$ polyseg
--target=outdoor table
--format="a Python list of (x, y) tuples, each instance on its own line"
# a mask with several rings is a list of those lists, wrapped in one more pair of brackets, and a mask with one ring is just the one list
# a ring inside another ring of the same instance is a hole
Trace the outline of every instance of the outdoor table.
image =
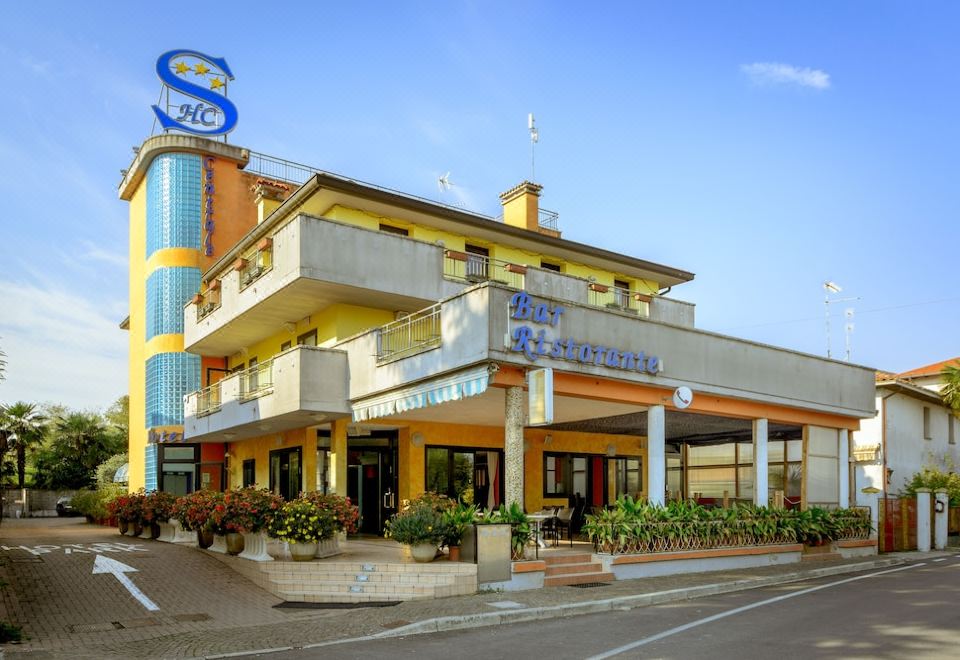
[(541, 526), (543, 522), (556, 517), (554, 513), (547, 513), (539, 512), (526, 515), (533, 528), (536, 551), (535, 552), (535, 557), (539, 559), (539, 548), (546, 548), (546, 545), (541, 537)]

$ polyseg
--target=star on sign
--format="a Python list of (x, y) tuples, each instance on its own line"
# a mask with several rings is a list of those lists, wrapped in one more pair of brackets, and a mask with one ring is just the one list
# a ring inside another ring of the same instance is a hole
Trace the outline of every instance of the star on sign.
[(196, 75), (204, 75), (211, 70), (200, 61), (194, 68)]
[(186, 74), (191, 68), (183, 61), (181, 61), (176, 63), (175, 73), (180, 74)]
[(210, 89), (213, 90), (223, 87), (224, 83), (220, 79), (216, 78), (212, 78), (210, 82)]

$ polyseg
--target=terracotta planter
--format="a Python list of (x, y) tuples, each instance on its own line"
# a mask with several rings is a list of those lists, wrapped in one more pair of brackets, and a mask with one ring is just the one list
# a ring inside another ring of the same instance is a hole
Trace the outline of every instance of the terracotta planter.
[(229, 533), (225, 535), (227, 553), (231, 555), (237, 555), (244, 551), (244, 536), (240, 533)]
[(149, 527), (150, 537), (153, 541), (154, 540), (158, 539), (161, 533), (161, 528), (159, 522), (151, 522)]
[(130, 527), (132, 531), (131, 531), (130, 535), (134, 537), (139, 537), (143, 532), (143, 526), (141, 522), (137, 521), (132, 523)]
[(437, 545), (433, 543), (419, 543), (410, 546), (411, 555), (416, 562), (423, 563), (432, 562), (436, 555), (437, 549)]
[(317, 553), (318, 544), (315, 542), (310, 543), (292, 542), (288, 542), (289, 551), (291, 556), (294, 561), (311, 561)]
[(211, 547), (214, 541), (214, 535), (212, 531), (206, 530), (197, 530), (196, 533), (198, 546), (202, 549), (206, 549)]
[(448, 546), (449, 556), (449, 561), (454, 562), (460, 562), (460, 551), (461, 549), (459, 545)]
[(129, 529), (129, 522), (125, 520), (119, 520), (117, 524), (118, 524), (119, 533), (122, 535), (126, 535)]

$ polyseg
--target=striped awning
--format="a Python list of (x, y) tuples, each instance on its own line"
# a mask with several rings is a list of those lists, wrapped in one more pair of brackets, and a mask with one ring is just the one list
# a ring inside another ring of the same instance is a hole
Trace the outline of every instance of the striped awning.
[(489, 373), (487, 365), (479, 367), (452, 375), (434, 379), (422, 383), (358, 401), (353, 404), (353, 421), (358, 422), (389, 416), (482, 394), (487, 389), (489, 382)]

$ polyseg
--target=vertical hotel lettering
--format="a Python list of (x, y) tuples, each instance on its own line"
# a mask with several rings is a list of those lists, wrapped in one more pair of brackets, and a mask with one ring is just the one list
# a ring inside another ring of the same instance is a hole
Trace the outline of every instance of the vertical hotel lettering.
[(207, 256), (213, 256), (213, 244), (212, 239), (215, 227), (214, 216), (214, 171), (213, 166), (215, 159), (211, 156), (204, 158), (204, 184), (203, 188), (205, 201), (204, 202), (204, 220), (203, 224), (205, 232), (204, 241), (204, 254)]

